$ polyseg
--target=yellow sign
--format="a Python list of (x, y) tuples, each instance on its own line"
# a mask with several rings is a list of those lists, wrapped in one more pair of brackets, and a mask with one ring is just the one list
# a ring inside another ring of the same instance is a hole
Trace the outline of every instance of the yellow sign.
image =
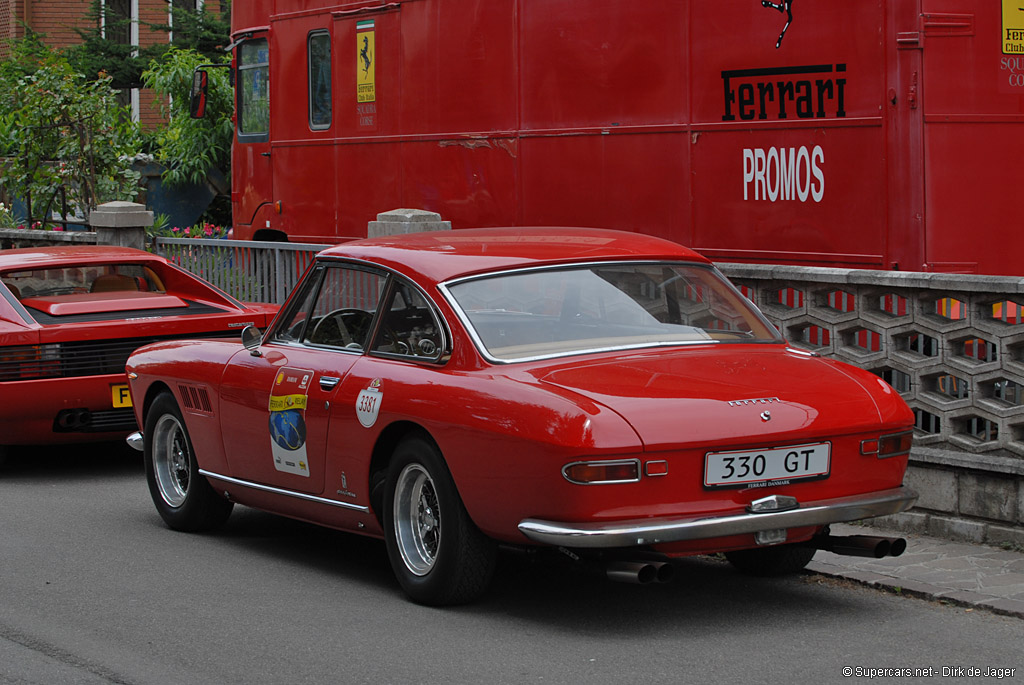
[(356, 66), (357, 76), (357, 103), (374, 102), (376, 98), (375, 93), (375, 33), (373, 20), (358, 21), (356, 34), (357, 42), (357, 62)]
[(1002, 53), (1007, 54), (1024, 54), (1024, 0), (1002, 0)]
[(128, 384), (118, 384), (116, 385), (111, 385), (112, 405), (115, 408), (129, 408), (133, 406)]
[(281, 411), (290, 409), (305, 410), (307, 405), (307, 396), (303, 394), (292, 394), (290, 395), (281, 395), (277, 396), (273, 395), (270, 397), (269, 408), (270, 411)]

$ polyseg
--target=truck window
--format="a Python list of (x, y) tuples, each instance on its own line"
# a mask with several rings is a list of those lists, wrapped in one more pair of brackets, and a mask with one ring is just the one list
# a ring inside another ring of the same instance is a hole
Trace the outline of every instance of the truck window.
[(240, 141), (247, 142), (266, 140), (269, 132), (269, 55), (268, 42), (265, 38), (245, 42), (239, 46), (238, 69), (238, 100), (239, 120), (238, 133)]
[(331, 124), (331, 46), (330, 35), (325, 31), (311, 32), (308, 39), (309, 97), (309, 124), (311, 129), (320, 130), (329, 128)]

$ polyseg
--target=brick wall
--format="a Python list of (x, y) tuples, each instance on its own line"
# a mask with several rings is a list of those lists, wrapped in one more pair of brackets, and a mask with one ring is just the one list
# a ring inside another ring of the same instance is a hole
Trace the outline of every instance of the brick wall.
[[(80, 43), (80, 39), (74, 28), (82, 28), (91, 6), (91, 0), (0, 0), (0, 59), (7, 54), (2, 44), (5, 40), (20, 37), (25, 33), (19, 22), (24, 22), (37, 32), (45, 35), (45, 40), (49, 45), (60, 48)], [(141, 24), (138, 33), (140, 47), (167, 42), (168, 38), (166, 33), (149, 30), (145, 23), (166, 24), (168, 19), (168, 5), (166, 0), (138, 0), (138, 11)], [(151, 91), (144, 89), (139, 93), (139, 121), (147, 130), (159, 127), (164, 120), (161, 105)], [(205, 5), (210, 11), (219, 11), (220, 0), (206, 0)]]

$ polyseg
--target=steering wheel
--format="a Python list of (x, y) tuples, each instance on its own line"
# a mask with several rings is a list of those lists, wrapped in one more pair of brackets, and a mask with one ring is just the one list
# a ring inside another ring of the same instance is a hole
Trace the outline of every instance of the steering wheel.
[(330, 312), (321, 318), (315, 325), (308, 338), (310, 343), (332, 345), (360, 349), (368, 331), (372, 318), (372, 314), (363, 310), (351, 308), (342, 308)]

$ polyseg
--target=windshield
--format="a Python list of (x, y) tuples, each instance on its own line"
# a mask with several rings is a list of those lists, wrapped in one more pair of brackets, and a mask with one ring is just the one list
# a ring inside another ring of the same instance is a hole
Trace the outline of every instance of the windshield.
[(715, 269), (700, 265), (673, 263), (619, 264), (522, 271), (458, 281), (446, 288), (478, 343), (490, 358), (500, 361), (518, 361), (610, 349), (702, 343), (743, 342), (781, 342), (777, 332)]

